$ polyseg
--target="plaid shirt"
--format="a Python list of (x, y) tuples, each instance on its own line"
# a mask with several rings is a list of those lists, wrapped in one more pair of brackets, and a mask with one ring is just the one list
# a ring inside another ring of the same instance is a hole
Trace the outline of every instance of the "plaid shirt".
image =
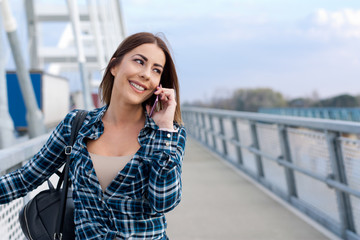
[[(102, 118), (108, 106), (106, 106), (89, 112), (79, 132), (71, 153), (70, 177), (73, 184), (73, 196), (75, 208), (76, 239), (167, 239), (165, 231), (166, 225), (165, 213), (171, 210), (180, 202), (182, 190), (181, 170), (186, 138), (185, 127), (174, 124), (178, 132), (168, 132), (160, 129), (147, 114), (144, 128), (139, 132), (138, 139), (141, 147), (130, 161), (118, 174), (108, 187), (103, 191), (97, 178), (86, 145), (86, 139), (98, 139), (104, 131)], [(0, 203), (6, 203), (14, 199), (25, 195), (49, 178), (65, 161), (64, 149), (69, 141), (72, 122), (76, 114), (76, 109), (68, 114), (53, 132), (45, 145), (24, 167), (0, 178)]]

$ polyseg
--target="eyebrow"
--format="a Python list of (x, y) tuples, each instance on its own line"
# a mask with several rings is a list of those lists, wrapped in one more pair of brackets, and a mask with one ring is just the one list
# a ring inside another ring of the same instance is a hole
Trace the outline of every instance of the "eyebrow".
[[(145, 60), (147, 63), (148, 60), (149, 59), (141, 54), (135, 54), (134, 56), (138, 55), (139, 56)], [(159, 67), (164, 68), (162, 65), (155, 63), (154, 65)]]

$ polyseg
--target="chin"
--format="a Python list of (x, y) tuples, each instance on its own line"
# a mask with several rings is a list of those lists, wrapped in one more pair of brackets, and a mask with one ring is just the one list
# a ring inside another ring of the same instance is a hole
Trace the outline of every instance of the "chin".
[(129, 104), (134, 105), (144, 105), (144, 104), (147, 100), (148, 99), (143, 100), (145, 99), (132, 99), (128, 101)]

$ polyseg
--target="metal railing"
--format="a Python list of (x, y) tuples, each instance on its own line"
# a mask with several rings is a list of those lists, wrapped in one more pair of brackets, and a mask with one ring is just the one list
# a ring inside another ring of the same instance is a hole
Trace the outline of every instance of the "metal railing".
[(265, 113), (281, 115), (290, 116), (308, 117), (312, 118), (316, 118), (329, 119), (338, 120), (351, 121), (360, 122), (360, 108), (337, 108), (333, 107), (333, 108), (327, 107), (329, 108), (263, 108), (259, 109), (259, 113)]
[[(189, 133), (253, 178), (298, 209), (305, 213), (336, 234), (344, 239), (360, 239), (360, 142), (358, 138), (360, 134), (360, 123), (305, 118), (276, 116), (267, 114), (251, 113), (188, 107), (183, 109), (183, 117)], [(37, 153), (49, 136), (45, 135), (0, 151), (0, 175), (19, 167)], [(17, 220), (19, 211), (25, 202), (22, 198), (9, 204), (0, 206), (0, 231), (4, 239), (24, 239)]]
[(267, 114), (241, 112), (201, 108), (184, 107), (182, 112), (186, 128), (189, 134), (211, 149), (296, 208), (300, 210), (343, 239), (360, 239), (360, 132), (360, 123), (308, 118), (279, 116)]
[[(43, 135), (5, 149), (0, 150), (0, 176), (10, 172), (20, 167), (25, 163), (38, 152), (49, 136), (48, 134)], [(26, 197), (15, 200), (8, 204), (0, 205), (0, 239), (7, 240), (21, 240), (26, 239), (22, 232), (18, 219), (18, 213), (22, 208), (29, 198), (27, 195)], [(44, 186), (41, 186), (29, 194), (32, 196), (43, 189), (44, 189)]]

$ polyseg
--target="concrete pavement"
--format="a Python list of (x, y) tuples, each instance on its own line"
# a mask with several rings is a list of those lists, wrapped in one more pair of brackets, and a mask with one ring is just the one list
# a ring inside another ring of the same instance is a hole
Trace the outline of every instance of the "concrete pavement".
[(167, 214), (168, 225), (167, 234), (171, 240), (239, 240), (265, 239), (278, 240), (315, 240), (330, 239), (329, 235), (325, 235), (290, 211), (261, 190), (193, 139), (188, 138), (183, 168), (183, 197), (179, 206)]

